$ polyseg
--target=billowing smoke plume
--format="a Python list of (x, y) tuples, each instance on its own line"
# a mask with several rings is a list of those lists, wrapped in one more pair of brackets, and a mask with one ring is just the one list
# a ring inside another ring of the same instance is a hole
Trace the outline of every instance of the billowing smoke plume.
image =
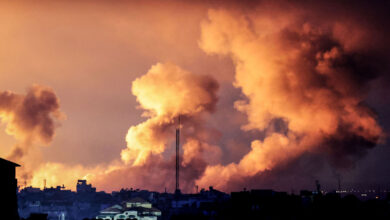
[(178, 126), (178, 117), (182, 117), (182, 122), (186, 125), (194, 128), (193, 134), (198, 135), (198, 131), (194, 126), (199, 125), (201, 113), (212, 112), (217, 101), (216, 93), (218, 86), (217, 82), (209, 76), (192, 74), (172, 64), (159, 64), (155, 65), (143, 76), (134, 81), (132, 87), (132, 92), (136, 96), (141, 108), (145, 110), (144, 115), (150, 119), (138, 125), (130, 128), (126, 137), (127, 145), (127, 149), (123, 150), (121, 154), (124, 161), (132, 163), (134, 165), (143, 165), (150, 155), (159, 155), (165, 151), (170, 140), (174, 137), (173, 133), (175, 126)]
[(52, 89), (41, 86), (35, 85), (29, 89), (26, 95), (16, 94), (9, 91), (0, 92), (0, 117), (3, 123), (7, 123), (6, 131), (8, 134), (14, 136), (20, 143), (14, 146), (13, 150), (9, 157), (11, 160), (19, 160), (35, 143), (44, 144), (49, 144), (52, 140), (55, 134), (56, 120), (61, 118), (62, 114), (59, 109), (59, 100)]
[[(273, 1), (253, 1), (252, 7), (237, 7), (236, 3), (227, 4), (226, 9), (210, 10), (207, 19), (201, 25), (200, 48), (209, 55), (231, 57), (235, 67), (234, 86), (242, 93), (241, 100), (235, 101), (234, 108), (245, 116), (247, 120), (242, 122), (242, 133), (252, 133), (247, 137), (238, 137), (233, 144), (241, 148), (241, 140), (246, 138), (251, 142), (249, 151), (236, 162), (221, 160), (229, 147), (216, 143), (228, 128), (225, 124), (232, 125), (225, 121), (218, 121), (219, 132), (207, 120), (214, 111), (221, 114), (228, 112), (216, 110), (218, 84), (211, 76), (193, 74), (171, 63), (159, 63), (133, 82), (132, 91), (144, 112), (145, 121), (129, 128), (126, 138), (127, 146), (121, 153), (122, 162), (116, 161), (101, 166), (89, 168), (81, 166), (68, 167), (60, 164), (44, 164), (35, 173), (33, 181), (37, 185), (45, 178), (53, 182), (58, 180), (73, 184), (69, 179), (49, 179), (61, 170), (78, 178), (85, 177), (100, 189), (111, 190), (127, 187), (161, 190), (165, 187), (172, 191), (175, 169), (174, 146), (175, 130), (180, 115), (182, 129), (181, 188), (188, 193), (195, 184), (204, 187), (212, 185), (219, 189), (228, 191), (260, 182), (276, 181), (278, 175), (295, 180), (297, 176), (288, 174), (287, 171), (302, 172), (296, 167), (301, 158), (328, 160), (332, 166), (339, 169), (352, 167), (357, 159), (365, 155), (368, 150), (380, 143), (384, 135), (375, 113), (365, 101), (370, 87), (370, 82), (388, 69), (388, 62), (382, 57), (389, 57), (388, 36), (383, 35), (386, 26), (380, 20), (388, 20), (381, 10), (377, 18), (376, 10), (358, 4), (346, 7), (343, 1), (334, 4), (281, 1), (277, 3)], [(59, 118), (58, 101), (50, 91), (33, 87), (26, 97), (5, 92), (0, 95), (0, 116), (8, 125), (7, 131), (23, 143), (35, 142), (48, 143), (53, 136), (55, 125), (54, 120)], [(30, 105), (42, 106), (42, 112), (31, 111), (36, 120), (20, 122), (14, 118), (22, 119)], [(24, 99), (34, 103), (47, 103), (43, 100), (51, 100), (52, 105), (36, 104), (24, 105)], [(23, 148), (16, 148), (14, 155), (24, 152)]]
[[(51, 142), (55, 134), (55, 130), (57, 126), (56, 121), (62, 118), (63, 116), (59, 109), (60, 107), (58, 98), (52, 89), (44, 86), (34, 85), (28, 90), (26, 95), (18, 94), (8, 91), (0, 92), (0, 117), (2, 122), (6, 124), (6, 130), (7, 134), (12, 135), (18, 142), (13, 147), (8, 157), (8, 159), (27, 165), (18, 170), (18, 177), (27, 182), (32, 176), (32, 170), (41, 162), (38, 154), (33, 149), (37, 144), (46, 145)], [(25, 158), (29, 154), (34, 155), (29, 159)]]
[[(209, 20), (202, 24), (201, 48), (207, 53), (226, 55), (233, 59), (236, 69), (234, 85), (245, 95), (245, 99), (235, 102), (235, 108), (248, 116), (248, 122), (241, 128), (247, 131), (251, 130), (266, 131), (267, 135), (265, 139), (253, 140), (250, 152), (235, 164), (208, 166), (203, 177), (197, 181), (200, 186), (214, 185), (222, 189), (228, 189), (229, 182), (260, 174), (264, 171), (273, 169), (277, 165), (288, 162), (306, 152), (322, 150), (329, 153), (332, 163), (339, 166), (348, 167), (353, 163), (355, 157), (361, 156), (368, 149), (374, 146), (379, 142), (383, 132), (377, 122), (375, 114), (364, 102), (368, 81), (376, 76), (372, 65), (366, 62), (367, 50), (362, 50), (359, 38), (367, 33), (359, 27), (352, 30), (353, 38), (348, 38), (347, 33), (340, 33), (339, 30), (345, 30), (347, 24), (315, 22), (307, 22), (299, 11), (275, 11), (271, 13), (262, 10), (245, 14), (235, 11), (209, 10)], [(267, 131), (276, 122), (282, 122), (284, 129)], [(359, 33), (365, 33), (360, 37)]]
[[(182, 165), (181, 188), (187, 190), (194, 190), (194, 181), (202, 175), (207, 165), (218, 162), (222, 152), (219, 147), (208, 143), (216, 137), (218, 133), (212, 128), (205, 126), (204, 119), (208, 114), (214, 112), (217, 99), (218, 84), (212, 77), (205, 75), (199, 75), (188, 72), (173, 64), (167, 63), (159, 63), (151, 67), (147, 73), (133, 82), (132, 91), (140, 104), (140, 108), (145, 110), (143, 116), (147, 117), (146, 121), (130, 128), (126, 137), (127, 147), (121, 154), (123, 163), (116, 161), (93, 167), (85, 167), (80, 165), (70, 166), (59, 163), (42, 163), (33, 170), (31, 184), (42, 187), (43, 179), (47, 180), (49, 185), (66, 184), (71, 187), (77, 178), (86, 178), (100, 189), (111, 190), (119, 189), (126, 186), (159, 190), (166, 188), (172, 191), (175, 162), (174, 154), (175, 130), (178, 125), (178, 117), (180, 117), (182, 130), (181, 141), (183, 150)], [(50, 90), (35, 86), (26, 97), (20, 96), (19, 104), (32, 95), (34, 106), (43, 106), (36, 114), (54, 129), (54, 119), (58, 119), (60, 115), (58, 101), (55, 96)], [(38, 140), (43, 143), (49, 143), (54, 134), (53, 129), (50, 136), (41, 134), (42, 127), (46, 124), (36, 122), (31, 129), (26, 129), (22, 134), (31, 139)], [(44, 105), (46, 99), (55, 105)], [(7, 120), (13, 119), (8, 116)], [(62, 173), (60, 177), (57, 173)]]
[[(213, 112), (217, 101), (216, 93), (218, 88), (217, 82), (209, 76), (193, 74), (173, 64), (167, 63), (159, 63), (151, 67), (147, 73), (134, 81), (132, 85), (132, 92), (136, 96), (141, 108), (145, 110), (143, 115), (149, 119), (130, 128), (126, 137), (127, 147), (121, 152), (122, 159), (127, 165), (118, 168), (102, 176), (97, 176), (93, 179), (97, 185), (106, 188), (112, 188), (113, 183), (106, 180), (122, 179), (122, 181), (115, 181), (123, 186), (129, 184), (134, 187), (143, 187), (147, 181), (149, 189), (161, 189), (174, 186), (173, 182), (175, 162), (173, 155), (175, 133), (175, 129), (179, 126), (178, 121), (179, 115), (183, 129), (181, 138), (184, 151), (183, 158), (183, 178), (182, 187), (188, 189), (193, 187), (194, 182), (203, 172), (209, 161), (218, 160), (221, 154), (219, 148), (206, 143), (214, 137), (213, 129), (205, 127), (203, 121), (205, 114)], [(202, 155), (204, 150), (211, 150), (212, 154)]]

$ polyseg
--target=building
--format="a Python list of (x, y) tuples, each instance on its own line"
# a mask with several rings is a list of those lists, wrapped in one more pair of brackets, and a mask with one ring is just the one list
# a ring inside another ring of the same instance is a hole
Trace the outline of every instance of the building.
[(157, 220), (160, 215), (161, 217), (161, 211), (153, 207), (151, 203), (139, 197), (137, 197), (124, 202), (120, 205), (115, 205), (100, 211), (100, 214), (95, 218), (98, 219), (111, 220), (126, 219), (149, 220)]
[(210, 185), (209, 190), (201, 189), (200, 193), (198, 194), (182, 194), (178, 196), (176, 195), (175, 199), (172, 200), (172, 202), (171, 207), (177, 209), (184, 208), (188, 207), (199, 208), (202, 203), (212, 203), (220, 201), (225, 201), (229, 199), (229, 195), (226, 194), (220, 191), (216, 190), (211, 186)]
[(78, 180), (77, 185), (77, 193), (96, 193), (96, 188), (91, 185), (92, 184), (87, 184), (87, 181), (85, 180)]
[(0, 213), (6, 213), (7, 219), (19, 219), (17, 204), (17, 180), (15, 174), (16, 167), (19, 167), (20, 165), (4, 159), (0, 158), (0, 172), (1, 176), (0, 187)]

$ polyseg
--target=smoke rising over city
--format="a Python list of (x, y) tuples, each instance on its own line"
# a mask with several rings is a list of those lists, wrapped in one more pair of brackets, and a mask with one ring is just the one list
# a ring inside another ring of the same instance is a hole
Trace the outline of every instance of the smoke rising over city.
[[(260, 187), (298, 188), (318, 178), (336, 178), (342, 173), (361, 172), (362, 160), (375, 158), (379, 147), (387, 146), (386, 137), (388, 126), (387, 88), (389, 77), (388, 3), (379, 1), (375, 4), (341, 2), (307, 2), (301, 1), (207, 2), (185, 3), (178, 1), (169, 1), (156, 10), (158, 2), (150, 1), (150, 6), (145, 3), (120, 3), (113, 5), (98, 3), (93, 7), (86, 3), (80, 5), (85, 11), (78, 11), (68, 20), (61, 14), (75, 6), (51, 4), (47, 6), (58, 12), (58, 21), (64, 28), (56, 31), (44, 30), (42, 37), (67, 36), (70, 45), (83, 45), (77, 56), (89, 58), (76, 59), (73, 65), (67, 65), (75, 54), (65, 52), (45, 67), (41, 59), (27, 65), (31, 71), (42, 70), (34, 79), (26, 79), (20, 85), (25, 87), (35, 83), (49, 86), (32, 86), (25, 95), (8, 91), (0, 92), (0, 116), (7, 134), (16, 139), (16, 144), (1, 151), (8, 159), (30, 163), (30, 170), (20, 173), (29, 184), (42, 187), (43, 178), (53, 185), (72, 185), (78, 179), (85, 178), (100, 190), (110, 191), (126, 187), (141, 188), (160, 191), (173, 190), (175, 171), (175, 128), (181, 128), (180, 183), (182, 191), (193, 192), (195, 187), (204, 188), (211, 186), (223, 191)], [(76, 37), (69, 33), (66, 28), (70, 23), (82, 32)], [(95, 35), (99, 53), (85, 39)], [(87, 15), (97, 16), (99, 21), (91, 27), (91, 21), (82, 19)], [(50, 53), (38, 49), (26, 47), (27, 52), (38, 51), (44, 57), (50, 57)], [(63, 47), (49, 42), (40, 47), (49, 49)], [(6, 70), (14, 68), (20, 78), (26, 71), (4, 65)], [(25, 6), (11, 4), (6, 7), (23, 10)], [(59, 71), (58, 80), (46, 71)], [(55, 23), (49, 19), (42, 22), (49, 27)], [(42, 42), (38, 33), (31, 41)], [(29, 23), (34, 34), (37, 23)], [(100, 29), (107, 30), (104, 34), (93, 34)], [(378, 162), (377, 167), (388, 167), (384, 162)], [(349, 182), (358, 181), (358, 174)], [(46, 148), (40, 145), (54, 145)], [(56, 15), (43, 14), (48, 17)]]
[[(10, 91), (4, 91), (0, 93), (0, 118), (2, 122), (6, 124), (6, 132), (17, 140), (17, 142), (12, 148), (10, 154), (6, 157), (15, 161), (20, 161), (25, 160), (27, 164), (32, 163), (39, 163), (38, 158), (29, 156), (29, 151), (33, 151), (38, 145), (49, 145), (55, 136), (55, 130), (58, 125), (58, 120), (65, 118), (64, 114), (60, 110), (60, 106), (59, 101), (53, 89), (39, 85), (35, 85), (29, 88), (26, 95), (14, 93)], [(24, 180), (29, 179), (31, 174), (28, 168), (20, 170)]]
[[(273, 15), (261, 11), (257, 13), (243, 15), (236, 12), (222, 11), (209, 11), (209, 21), (202, 23), (202, 38), (200, 45), (207, 53), (231, 56), (236, 66), (235, 86), (241, 89), (246, 99), (235, 101), (235, 108), (248, 116), (248, 123), (242, 126), (243, 130), (266, 130), (274, 120), (279, 120), (285, 129), (281, 131), (270, 131), (264, 140), (252, 140), (251, 151), (241, 159), (239, 163), (232, 163), (226, 166), (212, 166), (207, 168), (204, 176), (199, 181), (199, 185), (208, 185), (214, 179), (213, 185), (223, 187), (233, 178), (261, 175), (262, 171), (271, 170), (280, 163), (296, 158), (305, 152), (315, 151), (321, 146), (321, 150), (330, 154), (332, 164), (345, 167), (353, 163), (355, 158), (376, 145), (384, 134), (376, 119), (374, 111), (364, 103), (368, 84), (375, 75), (376, 64), (364, 59), (369, 48), (362, 48), (363, 38), (356, 34), (354, 36), (356, 42), (351, 42), (351, 38), (338, 32), (344, 24), (321, 21), (313, 22), (301, 19), (300, 12), (283, 12), (283, 16), (275, 20)], [(353, 33), (361, 31), (367, 34), (363, 27), (349, 25)]]

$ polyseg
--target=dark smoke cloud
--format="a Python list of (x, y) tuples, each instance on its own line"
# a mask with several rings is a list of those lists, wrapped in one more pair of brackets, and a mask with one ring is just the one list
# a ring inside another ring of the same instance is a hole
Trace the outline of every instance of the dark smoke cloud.
[[(264, 139), (253, 140), (251, 151), (238, 162), (226, 165), (208, 166), (204, 176), (197, 182), (202, 185), (214, 184), (224, 189), (230, 190), (232, 183), (268, 174), (306, 153), (324, 153), (335, 168), (350, 168), (371, 149), (383, 141), (384, 133), (372, 108), (366, 101), (368, 93), (372, 88), (372, 82), (379, 78), (387, 79), (388, 75), (389, 45), (387, 36), (387, 22), (380, 19), (389, 16), (383, 14), (374, 18), (375, 8), (382, 6), (383, 2), (364, 8), (354, 6), (350, 7), (344, 2), (319, 3), (300, 1), (296, 2), (282, 1), (275, 3), (271, 1), (256, 2), (256, 7), (243, 7), (209, 11), (209, 20), (202, 23), (202, 36), (200, 47), (209, 54), (227, 55), (231, 57), (236, 66), (235, 86), (240, 89), (246, 98), (235, 103), (236, 109), (248, 115), (248, 122), (243, 128), (247, 130), (269, 131)], [(332, 16), (326, 13), (332, 11)], [(358, 5), (367, 5), (359, 2)]]
[(0, 117), (7, 125), (6, 132), (14, 137), (20, 142), (15, 145), (9, 157), (11, 160), (18, 160), (22, 158), (34, 144), (49, 144), (52, 140), (55, 134), (55, 128), (57, 127), (56, 120), (62, 119), (63, 115), (60, 111), (59, 100), (52, 89), (44, 86), (34, 85), (28, 90), (26, 95), (17, 94), (9, 91), (0, 92)]

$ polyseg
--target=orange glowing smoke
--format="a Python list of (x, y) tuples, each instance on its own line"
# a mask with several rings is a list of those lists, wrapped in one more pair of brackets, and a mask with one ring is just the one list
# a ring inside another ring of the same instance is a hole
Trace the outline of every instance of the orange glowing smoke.
[[(226, 166), (219, 165), (213, 166), (208, 166), (203, 177), (196, 182), (203, 187), (211, 185), (224, 189), (232, 179), (255, 175), (262, 171), (271, 169), (278, 164), (296, 157), (306, 151), (312, 150), (320, 145), (326, 145), (328, 140), (338, 140), (347, 139), (352, 136), (374, 143), (379, 141), (382, 131), (370, 109), (361, 103), (365, 96), (359, 92), (361, 84), (356, 78), (359, 73), (350, 68), (346, 60), (354, 59), (354, 53), (345, 49), (342, 42), (332, 37), (333, 33), (331, 28), (298, 21), (300, 15), (296, 13), (293, 17), (287, 12), (276, 19), (268, 13), (256, 14), (241, 14), (237, 12), (209, 10), (209, 20), (202, 24), (202, 35), (200, 46), (206, 53), (228, 55), (233, 59), (236, 67), (236, 72), (234, 85), (242, 91), (246, 98), (235, 102), (236, 109), (248, 115), (248, 123), (241, 128), (245, 130), (265, 130), (277, 119), (281, 119), (287, 128), (287, 132), (281, 133), (271, 131), (264, 140), (253, 140), (250, 152), (241, 159), (239, 163), (232, 163)], [(341, 148), (347, 148), (351, 146), (335, 146)]]
[(127, 147), (121, 153), (122, 160), (125, 164), (118, 166), (110, 171), (93, 176), (90, 180), (98, 187), (111, 190), (128, 185), (135, 187), (159, 190), (173, 186), (172, 178), (174, 174), (174, 157), (162, 156), (173, 148), (175, 129), (178, 125), (176, 120), (180, 114), (183, 128), (181, 138), (184, 151), (182, 162), (182, 177), (181, 188), (189, 190), (193, 188), (195, 180), (202, 174), (207, 163), (214, 161), (218, 161), (221, 154), (219, 147), (207, 143), (212, 134), (204, 125), (203, 118), (205, 114), (213, 112), (217, 101), (216, 93), (218, 88), (217, 82), (211, 76), (193, 74), (171, 63), (158, 63), (150, 68), (147, 73), (134, 81), (132, 85), (132, 92), (136, 96), (141, 108), (145, 110), (143, 115), (147, 120), (135, 126), (131, 126), (126, 137)]
[(212, 111), (217, 100), (215, 92), (218, 87), (217, 83), (210, 76), (192, 74), (184, 70), (179, 67), (169, 63), (163, 64), (159, 63), (151, 67), (152, 68), (145, 75), (135, 80), (132, 85), (132, 92), (136, 96), (141, 108), (145, 110), (144, 116), (150, 118), (137, 126), (131, 126), (126, 137), (127, 148), (121, 152), (122, 160), (136, 166), (143, 165), (151, 154), (158, 155), (162, 153), (166, 150), (168, 141), (173, 139), (172, 130), (168, 128), (174, 126), (175, 121), (180, 114), (184, 118), (184, 123), (188, 123), (192, 118), (197, 117), (202, 113)]
[(87, 167), (82, 165), (69, 165), (61, 163), (52, 162), (42, 163), (40, 164), (31, 171), (31, 180), (29, 181), (30, 185), (35, 187), (44, 188), (44, 184), (43, 180), (46, 180), (46, 187), (51, 187), (60, 186), (64, 185), (67, 188), (74, 190), (76, 189), (76, 183), (78, 179), (84, 179), (90, 182), (95, 180), (99, 176), (105, 176), (112, 171), (117, 170), (123, 167), (123, 164), (113, 160), (110, 164), (102, 164), (95, 166), (91, 167)]
[[(18, 176), (27, 181), (31, 176), (31, 172), (40, 162), (39, 154), (32, 149), (38, 144), (42, 144), (46, 145), (50, 143), (54, 137), (55, 133), (55, 129), (58, 125), (55, 121), (62, 119), (65, 115), (59, 111), (59, 100), (52, 89), (44, 86), (34, 85), (28, 90), (26, 95), (17, 94), (9, 91), (1, 92), (0, 95), (0, 117), (3, 123), (6, 123), (6, 133), (13, 136), (18, 142), (13, 148), (8, 158), (26, 165), (19, 169)], [(31, 157), (27, 157), (29, 154)]]
[[(211, 76), (193, 74), (173, 64), (167, 63), (159, 63), (151, 67), (147, 73), (133, 82), (132, 91), (144, 112), (143, 116), (148, 117), (146, 121), (130, 128), (126, 137), (127, 147), (121, 154), (123, 163), (116, 161), (92, 167), (86, 167), (79, 165), (70, 166), (65, 164), (51, 162), (45, 163), (40, 162), (34, 165), (28, 173), (24, 173), (24, 178), (29, 180), (34, 187), (43, 187), (43, 179), (46, 179), (48, 186), (65, 185), (73, 189), (77, 179), (82, 178), (89, 180), (99, 187), (108, 190), (114, 190), (129, 184), (135, 187), (145, 187), (146, 177), (150, 180), (155, 178), (155, 186), (151, 183), (146, 186), (153, 189), (158, 189), (172, 185), (167, 180), (172, 172), (173, 160), (163, 158), (162, 154), (167, 150), (174, 139), (174, 131), (177, 124), (177, 118), (180, 114), (182, 121), (182, 125), (187, 128), (182, 134), (184, 154), (183, 159), (183, 169), (187, 174), (183, 175), (187, 181), (183, 181), (182, 188), (191, 188), (196, 178), (202, 174), (207, 162), (218, 161), (221, 155), (219, 147), (207, 143), (208, 138), (212, 135), (203, 125), (202, 119), (204, 114), (213, 112), (217, 101), (216, 93), (218, 88), (217, 82)], [(38, 86), (31, 90), (37, 96), (40, 104), (48, 101), (55, 104), (56, 108), (42, 108), (37, 114), (44, 115), (43, 119), (55, 128), (53, 119), (59, 118), (58, 102), (54, 95)], [(32, 133), (33, 129), (29, 137), (39, 138), (40, 133)], [(11, 110), (6, 119), (11, 121), (13, 112)], [(12, 106), (8, 101), (4, 106)], [(120, 185), (113, 184), (114, 179)], [(49, 143), (52, 139), (44, 139)], [(57, 117), (52, 118), (52, 112)], [(22, 95), (19, 100), (24, 100)], [(8, 93), (2, 96), (8, 97)]]
[[(132, 82), (132, 92), (136, 97), (145, 119), (142, 123), (130, 127), (126, 136), (127, 147), (121, 151), (121, 162), (117, 161), (95, 167), (71, 166), (55, 163), (39, 164), (31, 175), (33, 185), (41, 187), (43, 177), (52, 185), (64, 183), (73, 186), (77, 178), (86, 178), (100, 189), (111, 190), (127, 186), (159, 190), (173, 185), (174, 169), (173, 146), (178, 115), (182, 120), (181, 188), (188, 191), (196, 184), (202, 187), (214, 186), (219, 189), (228, 191), (232, 182), (256, 176), (289, 162), (307, 152), (320, 152), (330, 155), (331, 163), (339, 167), (349, 167), (354, 160), (381, 141), (383, 132), (374, 113), (365, 103), (368, 82), (372, 77), (371, 63), (366, 63), (363, 55), (373, 47), (368, 41), (373, 33), (353, 18), (345, 19), (341, 16), (334, 20), (321, 17), (316, 9), (293, 7), (288, 3), (284, 8), (265, 0), (264, 5), (242, 9), (210, 10), (207, 19), (201, 25), (200, 48), (209, 55), (231, 57), (235, 67), (234, 85), (243, 95), (234, 104), (235, 109), (247, 117), (241, 128), (245, 132), (256, 131), (266, 135), (251, 140), (250, 151), (237, 162), (223, 161), (223, 146), (217, 146), (214, 131), (204, 118), (216, 111), (218, 82), (208, 75), (194, 74), (171, 63), (158, 63), (152, 66), (146, 74)], [(60, 117), (58, 100), (51, 89), (35, 86), (24, 96), (8, 92), (0, 93), (0, 116), (7, 125), (7, 132), (19, 140), (21, 145), (28, 143), (50, 143), (54, 134), (55, 123)], [(274, 129), (276, 122), (281, 129)], [(26, 151), (26, 147), (14, 148)], [(16, 149), (12, 155), (18, 155)]]

